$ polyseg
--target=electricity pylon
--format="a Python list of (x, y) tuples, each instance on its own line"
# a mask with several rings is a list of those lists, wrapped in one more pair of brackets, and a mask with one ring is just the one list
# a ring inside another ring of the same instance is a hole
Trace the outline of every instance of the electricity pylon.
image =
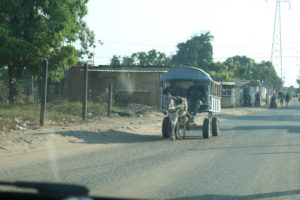
[(283, 76), (282, 59), (282, 49), (281, 30), (281, 3), (286, 2), (290, 3), (290, 0), (276, 0), (275, 18), (274, 21), (273, 37), (272, 46), (271, 60), (275, 68), (279, 73), (282, 80), (283, 80)]

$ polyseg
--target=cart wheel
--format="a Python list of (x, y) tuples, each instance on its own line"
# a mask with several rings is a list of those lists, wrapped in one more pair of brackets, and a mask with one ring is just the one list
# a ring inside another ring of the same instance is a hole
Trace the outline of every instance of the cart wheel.
[(162, 134), (163, 138), (170, 138), (171, 126), (170, 122), (169, 117), (165, 117), (163, 120), (162, 127)]
[(205, 118), (203, 122), (203, 138), (209, 138), (211, 134), (211, 126), (209, 118)]
[(212, 135), (214, 136), (218, 136), (220, 134), (219, 121), (218, 117), (213, 117), (212, 120)]

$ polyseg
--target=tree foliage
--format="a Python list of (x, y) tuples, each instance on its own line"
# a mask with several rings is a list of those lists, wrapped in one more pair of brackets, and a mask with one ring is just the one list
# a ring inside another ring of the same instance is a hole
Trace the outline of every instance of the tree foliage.
[(208, 71), (207, 67), (209, 64), (213, 62), (213, 48), (212, 44), (213, 36), (209, 33), (211, 32), (207, 32), (199, 35), (192, 36), (190, 39), (185, 42), (184, 42), (177, 44), (177, 52), (172, 58), (172, 63), (176, 66), (189, 66), (198, 67)]
[(249, 80), (249, 78), (251, 78), (253, 71), (252, 71), (255, 64), (255, 61), (252, 59), (245, 56), (236, 56), (229, 58), (223, 63), (227, 66), (228, 70), (234, 72), (234, 77), (240, 79), (245, 79)]
[(207, 71), (214, 80), (219, 81), (226, 81), (224, 80), (230, 81), (235, 79), (234, 72), (229, 70), (228, 69), (227, 65), (226, 65), (222, 62), (213, 62), (207, 65)]
[(263, 61), (259, 63), (257, 63), (252, 59), (245, 56), (236, 56), (229, 58), (223, 63), (227, 66), (228, 70), (233, 72), (234, 73), (233, 77), (236, 79), (245, 80), (258, 80), (261, 82), (274, 86), (279, 89), (280, 88), (281, 88), (283, 83), (276, 73), (276, 72), (272, 63), (268, 61)]
[(42, 59), (48, 58), (49, 62), (49, 74), (52, 79), (58, 81), (63, 77), (64, 70), (76, 63), (78, 53), (73, 45), (75, 41), (80, 40), (82, 48), (79, 55), (89, 54), (89, 48), (94, 46), (94, 36), (93, 32), (89, 30), (83, 18), (87, 13), (86, 0), (19, 0), (0, 0), (0, 68), (8, 67), (10, 88), (10, 101), (13, 102), (19, 91), (17, 86), (20, 82), (25, 71), (37, 76), (40, 74), (40, 66)]
[(138, 52), (134, 53), (130, 56), (124, 56), (121, 61), (121, 57), (119, 56), (114, 55), (111, 60), (110, 63), (111, 66), (121, 66), (119, 65), (126, 66), (165, 66), (170, 65), (170, 60), (165, 54), (153, 49), (147, 52)]
[(299, 86), (300, 89), (300, 77), (298, 77), (298, 79), (296, 81)]
[(121, 57), (119, 56), (114, 55), (111, 59), (110, 61), (110, 65), (115, 66), (120, 66), (121, 64)]
[(227, 59), (223, 62), (213, 62), (213, 48), (212, 44), (213, 36), (208, 32), (198, 35), (193, 36), (185, 42), (179, 43), (177, 46), (177, 51), (175, 55), (168, 57), (163, 53), (153, 50), (146, 52), (140, 52), (134, 53), (130, 56), (125, 56), (122, 58), (119, 56), (114, 56), (111, 60), (111, 65), (116, 66), (124, 65), (129, 66), (134, 65), (151, 66), (155, 65), (166, 66), (164, 65), (173, 66), (188, 66), (197, 67), (202, 69), (209, 73), (214, 80), (219, 81), (248, 80), (258, 80), (261, 82), (274, 86), (279, 89), (282, 87), (283, 82), (278, 76), (271, 62), (267, 61), (263, 61), (257, 64), (254, 59), (244, 56), (234, 56)]

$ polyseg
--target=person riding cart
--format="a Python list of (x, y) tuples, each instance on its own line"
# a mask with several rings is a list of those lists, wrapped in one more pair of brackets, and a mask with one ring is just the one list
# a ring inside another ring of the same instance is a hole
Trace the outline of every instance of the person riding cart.
[(204, 91), (203, 87), (198, 83), (200, 82), (194, 82), (194, 84), (189, 88), (188, 89), (187, 93), (187, 97), (189, 108), (189, 112), (192, 116), (196, 116), (199, 110), (201, 105), (202, 105), (202, 101), (204, 96)]
[(167, 95), (169, 92), (172, 96), (176, 97), (177, 96), (182, 96), (181, 88), (178, 86), (176, 86), (176, 82), (174, 81), (170, 81), (170, 86), (164, 89), (163, 91), (163, 95)]

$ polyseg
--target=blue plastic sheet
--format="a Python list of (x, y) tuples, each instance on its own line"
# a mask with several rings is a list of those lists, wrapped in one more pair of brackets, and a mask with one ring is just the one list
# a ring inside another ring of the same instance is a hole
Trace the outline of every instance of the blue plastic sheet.
[(166, 82), (172, 80), (187, 80), (205, 82), (213, 82), (213, 81), (209, 74), (198, 68), (192, 67), (178, 67), (170, 70), (162, 77), (160, 81), (162, 82)]

